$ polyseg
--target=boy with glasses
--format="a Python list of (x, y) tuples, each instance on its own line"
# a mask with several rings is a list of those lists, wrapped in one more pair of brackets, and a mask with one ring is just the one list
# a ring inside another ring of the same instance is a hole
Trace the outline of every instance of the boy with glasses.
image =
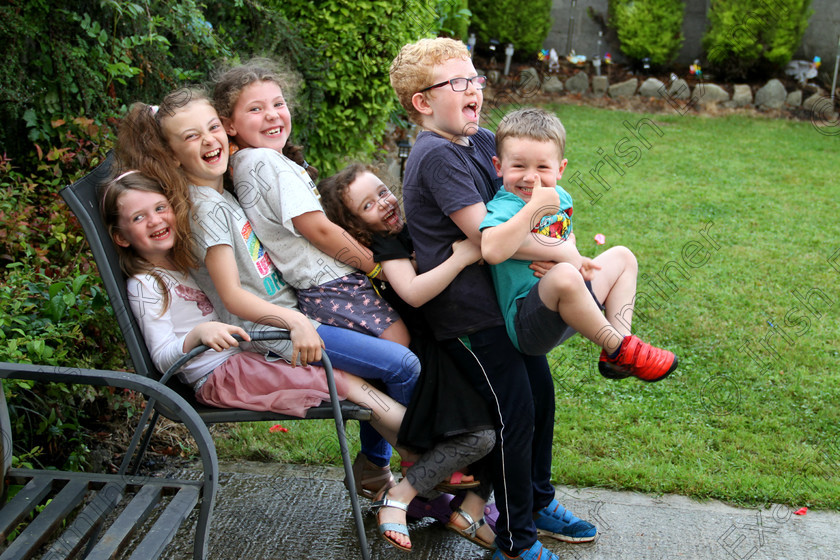
[[(577, 518), (556, 501), (550, 480), (554, 409), (554, 386), (545, 356), (527, 356), (517, 351), (506, 333), (504, 319), (498, 305), (488, 267), (476, 264), (466, 267), (442, 293), (423, 307), (436, 336), (489, 402), (497, 420), (497, 445), (489, 456), (499, 515), (494, 559), (513, 558), (549, 560), (558, 559), (537, 540), (537, 532), (568, 542), (587, 542), (595, 539), (596, 527)], [(408, 226), (412, 237), (420, 274), (433, 268), (451, 255), (451, 243), (466, 236), (480, 245), (479, 227), (486, 213), (485, 205), (499, 189), (493, 162), (495, 151), (494, 134), (478, 125), (486, 78), (477, 75), (465, 45), (453, 39), (426, 39), (404, 46), (390, 67), (391, 84), (411, 119), (423, 128), (406, 163), (403, 191)]]

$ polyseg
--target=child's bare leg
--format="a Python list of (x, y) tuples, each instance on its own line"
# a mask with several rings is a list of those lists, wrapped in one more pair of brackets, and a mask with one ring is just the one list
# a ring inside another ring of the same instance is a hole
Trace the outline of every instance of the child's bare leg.
[(648, 382), (654, 382), (663, 379), (676, 369), (678, 360), (672, 352), (645, 343), (634, 336), (630, 336), (638, 269), (635, 257), (630, 250), (624, 247), (614, 247), (593, 260), (602, 267), (593, 274), (592, 287), (594, 294), (604, 304), (607, 318), (621, 336), (624, 343), (620, 354), (612, 355), (606, 347), (599, 360), (599, 372), (609, 379), (621, 379), (631, 375)]
[(400, 319), (384, 330), (380, 336), (380, 338), (394, 342), (402, 345), (408, 347), (410, 340), (410, 336), (406, 326), (402, 319)]
[(604, 349), (609, 354), (615, 353), (624, 337), (606, 319), (589, 292), (579, 271), (570, 263), (558, 263), (539, 281), (538, 290), (541, 301), (549, 308), (557, 311), (565, 323), (585, 337)]
[(400, 454), (403, 459), (409, 461), (415, 461), (418, 456), (396, 446), (397, 435), (405, 412), (405, 407), (371, 385), (365, 380), (354, 375), (344, 373), (349, 387), (347, 399), (352, 402), (371, 409), (372, 413), (371, 424)]
[(637, 282), (638, 265), (635, 257), (630, 250), (622, 246), (618, 246), (610, 249), (593, 259), (601, 268), (595, 272), (592, 282), (592, 289), (599, 301), (605, 306), (606, 318), (616, 329), (622, 337), (631, 334), (631, 327)]

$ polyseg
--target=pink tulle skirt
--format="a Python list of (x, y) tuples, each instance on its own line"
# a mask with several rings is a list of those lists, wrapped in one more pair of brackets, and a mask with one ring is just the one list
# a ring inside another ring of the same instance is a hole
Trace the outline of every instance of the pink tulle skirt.
[[(330, 400), (325, 371), (320, 366), (294, 367), (282, 360), (268, 362), (263, 355), (250, 352), (239, 352), (215, 369), (195, 395), (197, 400), (209, 406), (224, 408), (238, 408), (261, 411), (271, 411), (303, 418), (307, 409)], [(345, 399), (348, 391), (347, 382), (343, 372), (334, 369), (334, 375), (339, 399)]]

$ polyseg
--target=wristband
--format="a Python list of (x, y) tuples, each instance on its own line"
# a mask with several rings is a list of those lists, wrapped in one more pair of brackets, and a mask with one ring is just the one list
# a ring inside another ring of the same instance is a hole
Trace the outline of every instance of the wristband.
[(368, 277), (372, 279), (376, 277), (382, 270), (381, 264), (376, 262), (374, 267), (370, 272), (366, 274), (367, 276)]

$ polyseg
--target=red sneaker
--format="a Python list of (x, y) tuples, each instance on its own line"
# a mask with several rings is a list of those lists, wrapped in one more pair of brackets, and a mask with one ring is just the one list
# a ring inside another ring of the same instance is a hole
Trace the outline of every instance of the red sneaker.
[(598, 367), (600, 374), (606, 378), (614, 380), (624, 379), (633, 375), (628, 368), (620, 366), (616, 363), (610, 361), (608, 356), (605, 350), (602, 350), (599, 360)]
[(631, 375), (647, 382), (655, 382), (665, 378), (677, 368), (678, 362), (677, 358), (672, 352), (655, 347), (643, 342), (637, 336), (631, 335), (624, 338), (619, 355), (613, 359), (608, 358), (603, 350), (599, 362), (599, 371), (603, 376), (613, 379), (620, 379)]

